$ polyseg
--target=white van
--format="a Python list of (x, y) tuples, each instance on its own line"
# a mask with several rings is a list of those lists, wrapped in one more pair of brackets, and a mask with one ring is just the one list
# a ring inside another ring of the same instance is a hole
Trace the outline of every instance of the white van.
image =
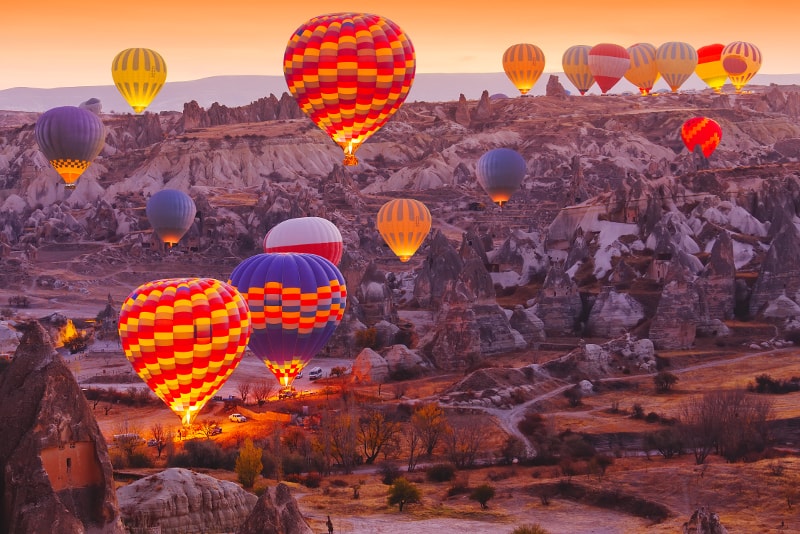
[(308, 375), (310, 380), (315, 380), (321, 378), (322, 378), (323, 374), (321, 367), (314, 367), (309, 371), (309, 375)]

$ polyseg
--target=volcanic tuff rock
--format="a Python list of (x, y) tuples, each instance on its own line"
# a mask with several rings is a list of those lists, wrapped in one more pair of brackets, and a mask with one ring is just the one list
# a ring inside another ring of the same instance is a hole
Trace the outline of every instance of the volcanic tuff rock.
[(433, 330), (419, 342), (421, 349), (438, 368), (443, 370), (462, 369), (466, 368), (482, 359), (481, 351), (482, 347), (481, 329), (476, 319), (476, 314), (470, 300), (467, 296), (468, 291), (457, 282), (450, 282), (450, 288), (445, 292), (445, 296), (436, 315), (436, 323), (439, 327)]
[(775, 237), (763, 261), (750, 298), (750, 315), (755, 316), (762, 312), (765, 306), (784, 294), (794, 299), (800, 290), (800, 233), (794, 224), (786, 224)]
[(397, 321), (397, 315), (392, 298), (392, 292), (387, 283), (385, 272), (379, 269), (374, 262), (368, 265), (355, 292), (359, 305), (359, 319), (368, 326), (372, 326), (381, 321)]
[(387, 361), (379, 354), (370, 348), (364, 348), (355, 359), (352, 366), (352, 373), (353, 379), (357, 382), (380, 384), (386, 382), (389, 377), (389, 367)]
[(718, 514), (709, 510), (702, 506), (694, 512), (689, 520), (683, 526), (683, 534), (728, 534), (727, 529), (722, 525)]
[(429, 251), (421, 268), (416, 277), (413, 291), (415, 299), (421, 307), (437, 309), (441, 304), (444, 293), (448, 285), (455, 281), (462, 271), (464, 266), (463, 261), (457, 251), (450, 243), (444, 234), (437, 230), (433, 234), (430, 239)]
[(428, 363), (415, 351), (410, 349), (404, 345), (396, 344), (383, 351), (383, 356), (388, 365), (390, 373), (400, 373), (409, 376), (415, 376), (425, 371), (428, 367)]
[(522, 305), (516, 305), (513, 310), (509, 319), (510, 326), (522, 335), (529, 347), (540, 341), (545, 341), (544, 322), (529, 309), (525, 309)]
[(26, 533), (55, 532), (66, 534), (100, 533), (120, 534), (124, 532), (117, 505), (112, 469), (105, 442), (89, 406), (71, 372), (54, 350), (48, 335), (38, 322), (32, 321), (18, 325), (24, 334), (11, 363), (0, 375), (0, 426), (3, 430), (3, 438), (0, 443), (0, 531)]
[(560, 84), (558, 76), (551, 74), (548, 79), (546, 87), (546, 96), (550, 97), (565, 98), (567, 97), (567, 92), (561, 84)]
[(578, 287), (565, 271), (560, 263), (555, 263), (550, 269), (538, 294), (534, 308), (534, 313), (543, 320), (545, 332), (548, 336), (569, 336), (575, 333), (578, 320), (582, 311), (582, 305), (580, 296), (578, 292)]
[(313, 532), (301, 514), (296, 501), (291, 494), (289, 487), (281, 482), (274, 487), (267, 488), (259, 498), (252, 512), (245, 522), (236, 530), (236, 534), (312, 534)]
[(617, 292), (613, 286), (604, 286), (593, 305), (587, 323), (587, 329), (590, 336), (607, 337), (617, 337), (621, 332), (630, 330), (638, 324), (645, 316), (644, 307), (634, 298), (627, 294)]
[(689, 348), (694, 344), (698, 320), (699, 296), (692, 275), (681, 265), (677, 259), (672, 259), (666, 278), (666, 283), (662, 291), (658, 306), (649, 331), (649, 337), (657, 349), (664, 350), (685, 349)]
[(217, 533), (231, 532), (244, 523), (256, 504), (257, 497), (243, 489), (237, 484), (181, 468), (170, 468), (122, 487), (118, 491), (120, 508), (127, 524), (141, 527), (159, 526), (162, 534)]
[(268, 97), (264, 97), (245, 106), (230, 108), (215, 102), (206, 111), (195, 101), (184, 104), (183, 119), (176, 129), (180, 133), (200, 127), (204, 127), (233, 124), (248, 122), (256, 122), (304, 118), (305, 116), (292, 96), (284, 92), (281, 96), (280, 100), (272, 94)]
[(698, 289), (701, 295), (701, 306), (708, 318), (727, 320), (733, 317), (735, 302), (735, 266), (732, 240), (728, 232), (722, 230), (712, 246), (710, 257), (698, 281)]

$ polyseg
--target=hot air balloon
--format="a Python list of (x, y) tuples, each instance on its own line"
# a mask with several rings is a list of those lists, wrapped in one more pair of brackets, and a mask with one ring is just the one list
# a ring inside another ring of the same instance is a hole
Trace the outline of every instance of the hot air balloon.
[(659, 77), (659, 73), (656, 63), (656, 50), (655, 46), (649, 43), (637, 43), (627, 48), (630, 58), (630, 66), (625, 74), (625, 78), (639, 89), (642, 95), (649, 95), (652, 88)]
[(606, 43), (601, 43), (591, 48), (588, 55), (588, 65), (592, 75), (600, 88), (603, 94), (607, 93), (624, 75), (627, 71), (630, 65), (630, 58), (626, 49), (619, 45)]
[(429, 210), (422, 202), (412, 199), (394, 199), (384, 204), (380, 209), (377, 215), (377, 228), (384, 240), (401, 262), (408, 262), (420, 246), (430, 231), (432, 219)]
[(527, 94), (537, 81), (543, 72), (545, 65), (545, 57), (543, 51), (536, 45), (524, 43), (513, 45), (506, 50), (503, 56), (502, 62), (505, 73), (522, 95)]
[(105, 134), (104, 125), (98, 116), (87, 110), (72, 106), (64, 106), (50, 109), (41, 115), (35, 124), (35, 136), (40, 149), (65, 182), (67, 188), (74, 188), (77, 180), (101, 151), (104, 145)]
[(693, 47), (687, 43), (679, 42), (667, 42), (658, 47), (656, 54), (656, 61), (659, 72), (673, 92), (677, 92), (680, 87), (691, 75), (694, 72), (698, 62), (698, 57), (697, 53)]
[(289, 89), (304, 112), (344, 150), (344, 165), (355, 165), (359, 163), (354, 152), (397, 111), (406, 98), (413, 82), (415, 71), (415, 55), (413, 45), (404, 32), (393, 21), (378, 15), (363, 13), (335, 13), (312, 18), (298, 28), (289, 40), (284, 57), (284, 74)]
[(588, 65), (588, 55), (591, 47), (587, 45), (576, 45), (567, 49), (563, 55), (562, 60), (562, 66), (565, 74), (571, 82), (579, 91), (583, 95), (590, 89), (594, 82), (594, 79)]
[(153, 392), (181, 419), (184, 425), (190, 425), (203, 407), (221, 387), (240, 362), (251, 332), (249, 313), (245, 299), (236, 289), (221, 281), (208, 278), (177, 278), (152, 281), (141, 285), (130, 294), (122, 305), (119, 318), (119, 334), (125, 354), (136, 372)]
[(167, 71), (166, 65), (161, 55), (153, 50), (142, 48), (129, 48), (117, 54), (112, 62), (112, 78), (118, 90), (136, 113), (140, 113), (146, 109), (161, 89), (166, 81)]
[(720, 93), (728, 77), (728, 75), (722, 63), (721, 56), (724, 45), (720, 44), (712, 44), (697, 49), (698, 61), (695, 71), (698, 77), (717, 93)]
[(738, 41), (729, 44), (724, 48), (721, 54), (721, 59), (723, 66), (736, 90), (736, 93), (740, 93), (743, 88), (759, 70), (762, 62), (762, 56), (760, 50), (754, 45), (747, 42)]
[(715, 121), (706, 117), (695, 117), (686, 121), (681, 128), (681, 136), (684, 143), (690, 152), (694, 152), (696, 145), (700, 146), (705, 157), (708, 158), (714, 151), (722, 139), (722, 131), (720, 125)]
[(189, 195), (179, 190), (165, 189), (154, 194), (148, 199), (146, 207), (146, 215), (155, 232), (164, 243), (170, 246), (176, 245), (193, 224), (196, 213), (196, 205)]
[(283, 221), (269, 231), (264, 240), (264, 252), (269, 253), (286, 252), (309, 253), (318, 255), (325, 258), (335, 265), (341, 260), (343, 249), (342, 237), (340, 231), (333, 223), (326, 219), (318, 217), (302, 217)]
[(329, 260), (313, 254), (281, 253), (255, 255), (241, 262), (231, 274), (230, 283), (246, 297), (250, 310), (253, 329), (249, 345), (251, 350), (264, 361), (268, 368), (283, 386), (289, 386), (297, 375), (326, 343), (342, 319), (345, 310), (347, 291), (343, 275)]
[(502, 207), (519, 187), (525, 177), (527, 169), (525, 160), (520, 154), (513, 150), (506, 148), (499, 148), (488, 151), (480, 157), (476, 165), (476, 173), (478, 181), (490, 197), (498, 206)]

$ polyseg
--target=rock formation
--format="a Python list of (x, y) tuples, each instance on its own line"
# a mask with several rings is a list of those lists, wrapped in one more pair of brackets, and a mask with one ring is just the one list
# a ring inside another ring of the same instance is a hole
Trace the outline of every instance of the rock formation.
[(657, 349), (664, 350), (687, 349), (691, 347), (695, 341), (698, 321), (699, 297), (691, 275), (681, 266), (677, 260), (673, 260), (666, 276), (666, 283), (662, 291), (658, 306), (649, 331), (649, 337)]
[(557, 75), (550, 74), (546, 87), (546, 96), (550, 97), (565, 98), (567, 97), (567, 92), (561, 84)]
[(195, 101), (184, 104), (183, 118), (177, 129), (178, 133), (196, 128), (248, 122), (256, 122), (289, 119), (297, 119), (305, 116), (293, 97), (287, 93), (283, 93), (280, 100), (272, 94), (268, 97), (264, 97), (245, 106), (230, 108), (215, 102), (206, 111)]
[(521, 305), (515, 306), (509, 319), (509, 322), (512, 328), (521, 334), (529, 347), (538, 342), (544, 341), (546, 338), (543, 321), (530, 310), (525, 308)]
[(370, 263), (367, 267), (355, 294), (360, 305), (359, 319), (367, 326), (371, 326), (381, 321), (396, 321), (397, 317), (392, 298), (392, 293), (387, 284), (385, 273), (379, 269), (375, 263)]
[(544, 324), (545, 332), (548, 336), (569, 336), (575, 334), (577, 323), (582, 311), (582, 305), (577, 285), (565, 272), (561, 264), (554, 264), (549, 270), (537, 297), (534, 309), (537, 316), (541, 318)]
[(430, 239), (430, 248), (420, 271), (415, 278), (414, 289), (414, 297), (421, 307), (437, 309), (441, 303), (446, 287), (457, 279), (463, 268), (464, 264), (459, 254), (447, 239), (445, 235), (437, 230)]
[(24, 333), (11, 364), (0, 375), (0, 426), (4, 434), (0, 444), (0, 531), (25, 533), (56, 532), (60, 534), (105, 533), (120, 534), (124, 532), (118, 509), (111, 464), (105, 442), (89, 406), (71, 372), (54, 350), (48, 335), (38, 322), (33, 321), (18, 325)]
[(471, 119), (466, 97), (465, 98), (464, 93), (460, 94), (458, 102), (456, 106), (454, 119), (456, 123), (466, 127), (470, 126)]
[(613, 286), (604, 286), (593, 305), (587, 323), (588, 335), (600, 337), (617, 337), (622, 333), (635, 327), (645, 316), (644, 307), (635, 299), (628, 294), (617, 293)]
[(758, 277), (752, 291), (749, 308), (751, 317), (757, 316), (767, 304), (775, 300), (783, 294), (793, 297), (800, 291), (800, 234), (794, 224), (786, 224), (775, 237), (761, 265)]
[(702, 506), (694, 512), (688, 522), (684, 523), (683, 528), (683, 534), (728, 534), (727, 529), (722, 525), (718, 514), (709, 510)]
[(291, 494), (289, 487), (284, 484), (280, 483), (273, 487), (268, 488), (258, 499), (251, 513), (243, 524), (236, 530), (234, 534), (312, 534), (313, 532), (301, 514), (296, 501)]
[(161, 534), (181, 534), (215, 532), (232, 532), (245, 522), (256, 503), (257, 497), (243, 489), (237, 484), (181, 468), (171, 468), (136, 481), (118, 490), (120, 509), (127, 525), (142, 527), (160, 527)]
[(352, 374), (353, 378), (356, 382), (365, 383), (381, 384), (387, 381), (389, 377), (389, 367), (387, 361), (379, 354), (370, 348), (364, 348), (358, 355), (353, 362), (352, 369)]
[(735, 267), (732, 241), (727, 231), (719, 234), (711, 251), (710, 257), (698, 282), (700, 288), (703, 301), (701, 306), (707, 315), (708, 319), (718, 319), (725, 320), (733, 318), (735, 290)]

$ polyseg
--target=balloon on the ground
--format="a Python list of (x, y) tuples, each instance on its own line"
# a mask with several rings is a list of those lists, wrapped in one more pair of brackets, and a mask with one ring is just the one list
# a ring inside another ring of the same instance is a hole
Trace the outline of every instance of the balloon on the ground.
[(405, 100), (413, 82), (415, 71), (415, 54), (413, 45), (406, 34), (392, 21), (379, 15), (364, 13), (335, 13), (315, 17), (300, 26), (289, 39), (284, 56), (284, 74), (289, 89), (300, 107), (344, 152), (344, 165), (355, 165), (359, 162), (354, 154), (364, 142), (389, 120)]
[(721, 54), (721, 59), (724, 67), (737, 93), (740, 93), (742, 89), (752, 78), (759, 71), (762, 61), (762, 55), (760, 50), (754, 45), (750, 43), (741, 41), (737, 41), (726, 45)]
[(536, 45), (525, 43), (513, 45), (506, 50), (503, 56), (502, 61), (503, 68), (507, 76), (522, 95), (527, 94), (534, 86), (544, 70), (545, 64), (545, 57), (543, 51)]
[(232, 273), (229, 282), (245, 296), (250, 310), (253, 329), (249, 345), (251, 350), (264, 361), (267, 367), (283, 386), (289, 386), (297, 375), (324, 346), (342, 319), (346, 306), (347, 289), (343, 275), (329, 260), (313, 254), (283, 253), (265, 253), (248, 258), (238, 265)]
[(625, 78), (639, 89), (642, 95), (649, 95), (653, 86), (659, 78), (659, 74), (656, 62), (656, 47), (649, 43), (637, 43), (627, 48), (630, 58), (630, 66), (625, 74)]
[(153, 392), (181, 419), (184, 425), (190, 425), (203, 407), (222, 386), (240, 362), (250, 336), (250, 318), (245, 300), (236, 289), (224, 282), (209, 278), (177, 278), (152, 281), (141, 285), (130, 294), (122, 305), (119, 320), (120, 339), (126, 356), (136, 372)]
[(40, 149), (50, 163), (62, 178), (69, 188), (74, 188), (77, 180), (101, 151), (104, 145), (105, 133), (104, 125), (97, 115), (87, 110), (72, 106), (65, 106), (50, 109), (41, 115), (35, 124), (35, 136)]
[(171, 189), (164, 189), (152, 195), (148, 200), (146, 206), (146, 215), (154, 231), (164, 243), (171, 246), (177, 244), (183, 236), (191, 227), (194, 221), (196, 213), (196, 205), (190, 196), (182, 191)]
[(690, 44), (682, 42), (667, 42), (658, 47), (656, 54), (656, 61), (659, 72), (674, 93), (683, 85), (683, 84), (694, 72), (698, 62), (698, 56), (696, 51)]
[(697, 49), (698, 61), (695, 72), (702, 81), (717, 93), (720, 93), (722, 88), (727, 80), (728, 74), (723, 65), (721, 57), (724, 45), (720, 44), (711, 44)]
[(578, 90), (583, 96), (591, 87), (595, 81), (589, 68), (588, 61), (589, 53), (592, 47), (587, 45), (575, 45), (567, 49), (562, 57), (562, 66), (565, 74), (570, 81)]
[(377, 216), (377, 228), (386, 243), (401, 262), (407, 262), (419, 248), (430, 231), (432, 222), (431, 214), (425, 204), (415, 199), (394, 199), (384, 204), (379, 210)]
[(608, 43), (601, 43), (591, 48), (588, 55), (588, 64), (590, 72), (600, 88), (602, 93), (605, 94), (614, 87), (619, 80), (624, 76), (630, 66), (630, 57), (626, 49), (619, 45)]
[(268, 253), (285, 252), (308, 253), (314, 254), (324, 257), (335, 265), (341, 260), (343, 249), (342, 237), (338, 228), (329, 220), (319, 217), (302, 217), (283, 221), (270, 230), (264, 238), (264, 252)]
[(113, 60), (111, 68), (113, 81), (121, 94), (136, 113), (140, 113), (148, 107), (164, 85), (167, 75), (167, 68), (163, 57), (156, 51), (145, 48), (129, 48), (118, 53)]
[(499, 148), (488, 151), (480, 157), (476, 165), (477, 180), (490, 197), (498, 206), (502, 207), (520, 186), (527, 172), (527, 166), (523, 157), (514, 150), (506, 148)]
[(714, 151), (722, 139), (722, 130), (719, 124), (715, 121), (707, 117), (693, 117), (685, 122), (681, 129), (681, 137), (685, 145), (690, 152), (694, 152), (695, 147), (699, 145), (705, 157), (709, 157)]

